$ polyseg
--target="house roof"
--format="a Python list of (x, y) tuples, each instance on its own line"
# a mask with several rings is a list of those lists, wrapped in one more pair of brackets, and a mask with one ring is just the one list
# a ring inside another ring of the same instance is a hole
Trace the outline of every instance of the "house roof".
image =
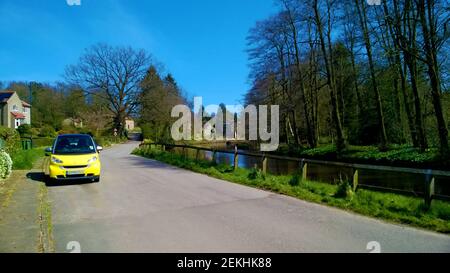
[[(14, 93), (17, 93), (14, 91), (4, 90), (6, 91), (0, 91), (0, 103), (4, 103), (8, 102), (8, 101)], [(31, 106), (30, 104), (26, 102), (21, 100), (22, 104), (22, 106), (29, 108), (31, 108)]]
[(4, 102), (4, 103), (8, 101), (11, 96), (16, 92), (13, 91), (1, 91), (0, 94), (0, 102)]
[(25, 119), (26, 117), (23, 113), (17, 112), (11, 112), (11, 113), (14, 117), (16, 119)]

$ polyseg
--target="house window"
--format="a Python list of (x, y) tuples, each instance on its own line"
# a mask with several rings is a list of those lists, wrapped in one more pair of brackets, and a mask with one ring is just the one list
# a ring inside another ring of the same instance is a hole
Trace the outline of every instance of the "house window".
[(19, 126), (20, 127), (21, 124), (21, 120), (19, 119), (15, 119), (15, 128), (16, 130)]
[(13, 111), (18, 111), (18, 109), (17, 105), (13, 105)]
[(23, 107), (23, 113), (27, 113), (27, 111), (28, 111), (26, 107)]

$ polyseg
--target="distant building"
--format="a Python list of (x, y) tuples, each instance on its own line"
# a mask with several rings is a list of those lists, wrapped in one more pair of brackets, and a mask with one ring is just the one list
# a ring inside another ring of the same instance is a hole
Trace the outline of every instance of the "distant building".
[(135, 128), (135, 122), (132, 118), (128, 117), (126, 118), (125, 119), (125, 129), (129, 131), (134, 130)]
[(31, 105), (21, 100), (17, 93), (13, 91), (0, 91), (0, 125), (3, 126), (16, 129), (21, 125), (26, 124), (31, 124)]

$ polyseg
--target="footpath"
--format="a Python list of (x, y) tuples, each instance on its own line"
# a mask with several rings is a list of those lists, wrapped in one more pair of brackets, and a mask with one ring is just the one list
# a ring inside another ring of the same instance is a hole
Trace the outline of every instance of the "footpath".
[(43, 179), (42, 168), (42, 159), (35, 164), (34, 170), (20, 171), (14, 171), (9, 178), (0, 182), (0, 253), (37, 253), (54, 252), (54, 243), (52, 237), (51, 206), (47, 198), (47, 189)]

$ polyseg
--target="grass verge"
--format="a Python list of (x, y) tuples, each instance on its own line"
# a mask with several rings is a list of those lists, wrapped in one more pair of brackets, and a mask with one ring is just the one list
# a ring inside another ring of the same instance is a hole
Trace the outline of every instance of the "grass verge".
[(48, 199), (48, 192), (45, 184), (41, 184), (39, 189), (38, 198), (38, 217), (37, 221), (39, 226), (38, 243), (38, 252), (43, 253), (51, 253), (55, 252), (54, 242), (53, 237), (53, 231), (52, 220), (51, 205)]
[(347, 189), (346, 183), (339, 185), (333, 185), (325, 183), (310, 181), (302, 181), (298, 175), (290, 176), (283, 176), (265, 175), (256, 169), (250, 170), (240, 168), (236, 170), (227, 165), (217, 165), (207, 161), (195, 161), (173, 153), (160, 151), (155, 149), (139, 148), (134, 150), (133, 154), (150, 158), (189, 170), (232, 182), (266, 190), (298, 198), (304, 200), (335, 207), (365, 215), (386, 220), (391, 222), (409, 225), (448, 234), (450, 233), (450, 203), (435, 200), (429, 210), (425, 209), (423, 199), (389, 193), (375, 192), (361, 189), (353, 193)]
[(12, 156), (13, 164), (13, 170), (29, 170), (33, 168), (33, 166), (37, 160), (45, 155), (44, 150), (44, 148), (33, 148), (35, 149), (25, 150), (21, 150), (16, 153)]

